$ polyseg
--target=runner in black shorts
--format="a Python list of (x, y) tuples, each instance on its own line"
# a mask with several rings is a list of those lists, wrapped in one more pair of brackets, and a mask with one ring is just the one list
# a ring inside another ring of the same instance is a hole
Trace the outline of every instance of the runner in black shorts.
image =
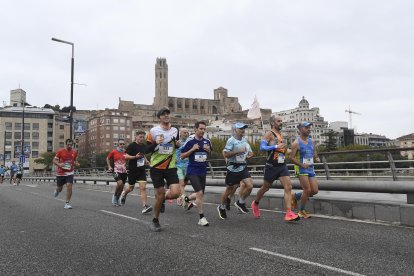
[(246, 199), (251, 193), (253, 186), (253, 181), (247, 167), (247, 159), (253, 156), (252, 150), (246, 139), (244, 138), (245, 130), (248, 126), (243, 123), (236, 123), (233, 127), (233, 136), (229, 138), (223, 151), (224, 156), (227, 160), (227, 171), (225, 183), (226, 183), (226, 189), (222, 195), (221, 199), (221, 203), (217, 208), (220, 219), (227, 219), (226, 208), (226, 203), (228, 200), (228, 196), (233, 193), (235, 188), (232, 187), (240, 184), (239, 200), (236, 201), (234, 205), (237, 207), (240, 212), (244, 214), (248, 212), (246, 205)]
[(195, 123), (195, 134), (193, 138), (187, 140), (181, 152), (181, 159), (189, 158), (189, 163), (187, 169), (187, 176), (195, 192), (184, 199), (188, 204), (187, 211), (193, 204), (189, 201), (194, 199), (199, 213), (199, 218), (198, 225), (204, 226), (208, 226), (209, 224), (203, 213), (203, 201), (206, 183), (207, 165), (207, 156), (212, 152), (212, 146), (210, 140), (203, 138), (206, 130), (206, 123), (201, 121)]
[(152, 210), (151, 206), (147, 204), (147, 193), (146, 186), (147, 182), (146, 167), (148, 165), (148, 161), (144, 155), (146, 147), (144, 143), (145, 135), (145, 131), (137, 131), (135, 134), (135, 141), (128, 145), (126, 152), (126, 158), (128, 161), (128, 187), (125, 188), (121, 195), (121, 203), (125, 205), (126, 198), (128, 193), (132, 192), (137, 182), (139, 183), (141, 204), (142, 204), (142, 214), (148, 213)]
[(282, 128), (282, 118), (272, 115), (269, 121), (272, 128), (270, 131), (266, 132), (261, 142), (260, 149), (269, 152), (266, 161), (264, 176), (264, 183), (257, 193), (256, 197), (251, 206), (255, 219), (260, 217), (259, 201), (263, 198), (264, 194), (268, 191), (275, 180), (279, 179), (284, 188), (284, 199), (286, 210), (285, 221), (292, 221), (299, 220), (299, 216), (291, 210), (291, 191), (292, 187), (290, 178), (290, 174), (285, 163), (285, 155), (287, 152), (287, 148), (280, 131)]
[[(159, 214), (165, 210), (165, 199), (175, 199), (179, 197), (181, 192), (176, 167), (176, 149), (181, 146), (178, 130), (170, 124), (170, 111), (166, 106), (157, 112), (157, 116), (160, 120), (160, 124), (152, 128), (148, 134), (147, 139), (147, 144), (148, 144), (146, 152), (151, 153), (150, 167), (150, 174), (154, 186), (155, 194), (155, 199), (152, 224), (150, 226), (152, 231), (161, 231), (161, 226), (159, 222)], [(166, 193), (164, 180), (165, 181), (169, 189)]]

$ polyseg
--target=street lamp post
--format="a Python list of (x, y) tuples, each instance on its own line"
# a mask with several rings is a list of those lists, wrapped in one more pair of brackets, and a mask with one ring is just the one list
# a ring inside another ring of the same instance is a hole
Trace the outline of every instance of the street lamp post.
[[(24, 149), (24, 128), (25, 110), (25, 106), (29, 106), (31, 105), (26, 102), (22, 101), (22, 109), (23, 107), (22, 116), (22, 122), (21, 139), (21, 155), (19, 156), (25, 156)], [(21, 164), (22, 166), (24, 165), (22, 164)], [(19, 159), (20, 161), (20, 158)]]
[(55, 38), (52, 38), (52, 40), (58, 42), (68, 44), (72, 46), (72, 50), (71, 67), (71, 85), (70, 104), (70, 111), (69, 115), (70, 129), (70, 139), (73, 139), (72, 135), (73, 133), (73, 95), (74, 75), (74, 43), (70, 42)]

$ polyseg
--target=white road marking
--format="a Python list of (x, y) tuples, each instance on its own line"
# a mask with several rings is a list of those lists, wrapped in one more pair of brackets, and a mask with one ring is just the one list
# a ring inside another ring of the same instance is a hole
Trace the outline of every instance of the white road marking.
[(365, 275), (337, 268), (331, 266), (325, 265), (319, 263), (313, 262), (298, 258), (273, 252), (258, 248), (249, 248), (252, 250), (270, 255), (282, 258), (301, 263), (315, 266), (329, 270), (336, 272), (342, 273), (348, 275), (359, 276), (363, 276)]
[(109, 211), (103, 210), (99, 210), (102, 212), (113, 215), (125, 218), (132, 220), (137, 221), (143, 224), (147, 225), (151, 224), (149, 222), (142, 220), (132, 217)]

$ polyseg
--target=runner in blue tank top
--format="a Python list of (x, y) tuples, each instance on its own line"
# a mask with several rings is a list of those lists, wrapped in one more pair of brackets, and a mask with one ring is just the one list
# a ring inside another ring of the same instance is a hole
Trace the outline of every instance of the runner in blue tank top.
[(318, 193), (318, 185), (314, 169), (314, 161), (320, 162), (315, 146), (309, 135), (311, 129), (312, 123), (308, 122), (304, 122), (298, 125), (298, 129), (300, 134), (299, 136), (292, 145), (292, 150), (290, 154), (290, 159), (295, 165), (295, 169), (298, 173), (300, 185), (302, 186), (304, 192), (297, 193), (292, 195), (292, 206), (297, 206), (297, 202), (300, 198), (299, 210), (298, 215), (303, 218), (309, 218), (312, 216), (305, 209), (306, 201), (307, 203), (309, 197)]

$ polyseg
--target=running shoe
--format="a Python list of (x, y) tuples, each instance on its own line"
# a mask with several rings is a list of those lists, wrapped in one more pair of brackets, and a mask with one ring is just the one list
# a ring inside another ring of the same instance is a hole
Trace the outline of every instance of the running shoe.
[(256, 204), (255, 201), (252, 201), (251, 208), (252, 208), (253, 216), (256, 218), (260, 218), (261, 215), (259, 207), (259, 204)]
[(246, 209), (246, 205), (245, 203), (241, 203), (238, 201), (237, 200), (234, 204), (238, 209), (240, 212), (244, 214), (249, 212), (247, 208)]
[(57, 197), (58, 196), (60, 192), (59, 193), (56, 189), (53, 194), (54, 197)]
[(286, 222), (297, 221), (301, 218), (300, 217), (292, 211), (287, 211), (289, 212), (286, 212), (285, 216), (285, 220)]
[(219, 217), (224, 220), (225, 219), (227, 218), (226, 211), (225, 209), (221, 209), (219, 204), (217, 208), (219, 215)]
[(72, 209), (72, 207), (67, 201), (64, 206), (64, 209)]
[(296, 196), (296, 193), (293, 193), (291, 196), (291, 208), (293, 209), (297, 209), (298, 207)]
[(121, 205), (125, 205), (126, 199), (126, 194), (124, 190), (121, 194), (119, 204)]
[(142, 214), (146, 214), (150, 212), (151, 210), (152, 212), (152, 206), (145, 205), (142, 210)]
[(117, 206), (115, 207), (119, 206), (118, 199), (114, 194), (112, 197), (112, 202), (113, 206)]
[(298, 210), (298, 215), (301, 219), (302, 218), (306, 219), (311, 218), (311, 214), (305, 210), (300, 210), (299, 212)]
[(181, 196), (179, 196), (176, 200), (176, 204), (180, 206), (182, 206), (183, 196), (182, 194)]
[(231, 201), (231, 199), (229, 198), (227, 198), (225, 204), (227, 210), (230, 211)]
[(152, 221), (150, 225), (151, 230), (155, 232), (160, 232), (161, 230), (161, 226), (159, 222), (157, 220), (156, 222)]
[(204, 217), (200, 219), (199, 218), (198, 225), (205, 226), (209, 226), (209, 224), (206, 218)]
[(160, 213), (164, 213), (165, 211), (165, 203), (163, 202), (160, 209)]
[(193, 208), (195, 204), (193, 202), (189, 202), (186, 210), (188, 211)]

